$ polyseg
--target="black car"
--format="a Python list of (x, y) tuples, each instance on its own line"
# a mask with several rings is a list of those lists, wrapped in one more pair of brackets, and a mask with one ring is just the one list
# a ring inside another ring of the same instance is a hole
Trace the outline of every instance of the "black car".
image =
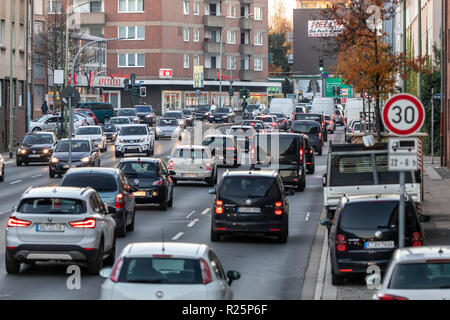
[(218, 107), (213, 110), (210, 113), (207, 119), (210, 122), (218, 122), (233, 123), (235, 117), (234, 113), (231, 108), (225, 107)]
[(117, 128), (112, 124), (106, 124), (102, 126), (103, 132), (107, 139), (107, 141), (109, 141), (114, 142), (117, 136), (118, 132)]
[(191, 109), (182, 109), (183, 116), (185, 120), (186, 125), (189, 126), (193, 126), (195, 122), (196, 119), (194, 111)]
[(215, 158), (215, 162), (219, 165), (230, 165), (236, 168), (239, 164), (239, 158), (240, 154), (238, 146), (233, 136), (229, 135), (212, 134), (205, 137), (202, 143), (203, 146), (207, 146)]
[(277, 168), (284, 185), (294, 187), (299, 191), (304, 191), (306, 184), (306, 159), (305, 155), (307, 148), (304, 136), (300, 134), (288, 133), (269, 133), (265, 134), (257, 134), (254, 138), (250, 153), (251, 157), (250, 161), (252, 169), (263, 170)]
[(285, 195), (292, 195), (293, 191), (285, 192), (282, 182), (279, 175), (276, 171), (227, 171), (223, 176), (217, 189), (208, 190), (210, 194), (216, 194), (212, 212), (211, 227), (211, 241), (220, 241), (222, 235), (232, 235), (237, 234), (254, 235), (258, 234), (277, 237), (277, 241), (281, 243), (286, 243), (288, 238), (289, 204)]
[(54, 148), (56, 145), (58, 140), (55, 134), (51, 132), (32, 132), (26, 134), (23, 139), (22, 142), (17, 144), (18, 148), (16, 154), (16, 166), (22, 166), (23, 162), (26, 166), (31, 162), (46, 162), (48, 163), (53, 153)]
[(305, 142), (305, 153), (304, 151), (305, 156), (306, 166), (306, 170), (308, 174), (313, 174), (315, 171), (315, 154), (314, 149), (310, 143), (310, 139), (309, 139), (308, 135), (304, 134), (303, 135)]
[(137, 111), (137, 116), (139, 117), (140, 123), (145, 124), (152, 126), (156, 123), (156, 116), (151, 105), (135, 105), (134, 109)]
[[(341, 285), (350, 274), (366, 275), (368, 265), (376, 265), (384, 272), (395, 250), (398, 246), (398, 220), (399, 194), (393, 195), (368, 195), (343, 197), (338, 204), (332, 224), (329, 218), (322, 220), (321, 224), (330, 228), (329, 237), (332, 281), (333, 285)], [(405, 247), (422, 245), (424, 235), (418, 214), (414, 203), (410, 197), (405, 203)]]
[(261, 120), (244, 120), (243, 122), (242, 120), (241, 126), (252, 126), (255, 130), (258, 133), (262, 133), (266, 132), (266, 127), (263, 121)]
[(293, 122), (290, 131), (294, 133), (299, 133), (307, 135), (309, 137), (309, 141), (311, 145), (314, 149), (314, 151), (318, 153), (318, 155), (322, 155), (323, 142), (322, 139), (322, 133), (320, 125), (317, 121), (311, 120), (299, 120)]
[(197, 120), (201, 120), (202, 121), (206, 120), (209, 115), (209, 114), (211, 111), (211, 104), (206, 104), (208, 105), (199, 105), (194, 109), (194, 113)]
[[(72, 167), (100, 167), (100, 153), (99, 149), (95, 147), (91, 139), (83, 139), (72, 139)], [(69, 139), (61, 139), (58, 143), (50, 160), (49, 165), (49, 177), (54, 179), (55, 175), (63, 175), (69, 168)]]
[(307, 113), (305, 114), (295, 114), (295, 119), (293, 120), (312, 120), (316, 121), (320, 124), (322, 133), (323, 141), (327, 141), (328, 132), (324, 117), (324, 115), (322, 114), (315, 114)]
[(112, 216), (116, 223), (116, 235), (120, 237), (125, 237), (128, 231), (133, 231), (135, 224), (135, 200), (132, 192), (136, 190), (131, 186), (121, 169), (101, 167), (103, 168), (82, 168), (70, 169), (61, 181), (60, 186), (71, 187), (90, 187), (96, 190), (103, 202), (109, 207), (108, 211), (112, 213)]
[(335, 120), (336, 124), (342, 125), (343, 127), (344, 123), (344, 120), (343, 111), (339, 110), (341, 109), (336, 109), (335, 112)]
[(165, 211), (168, 207), (172, 207), (173, 203), (173, 193), (174, 185), (167, 168), (163, 161), (159, 159), (149, 158), (126, 158), (121, 160), (118, 166), (123, 172), (129, 181), (131, 186), (135, 189), (134, 194), (136, 204), (159, 204), (160, 208)]

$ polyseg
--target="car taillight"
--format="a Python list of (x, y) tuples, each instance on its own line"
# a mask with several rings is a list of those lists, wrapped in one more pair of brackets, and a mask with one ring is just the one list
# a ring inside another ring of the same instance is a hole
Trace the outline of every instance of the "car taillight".
[(421, 233), (419, 232), (414, 232), (412, 235), (412, 240), (411, 238), (412, 244), (413, 247), (418, 246), (422, 246), (422, 242)]
[(282, 215), (283, 211), (282, 209), (277, 209), (273, 212), (277, 215)]
[(10, 217), (7, 222), (7, 226), (10, 227), (28, 227), (31, 223), (30, 221), (18, 219), (15, 217)]
[(282, 206), (282, 202), (280, 201), (276, 202), (275, 203), (275, 207), (281, 207)]
[(212, 167), (210, 163), (208, 162), (206, 162), (206, 169), (208, 170), (212, 170)]
[(254, 163), (255, 159), (255, 147), (253, 146), (252, 145), (250, 153), (251, 157), (251, 162)]
[(161, 180), (163, 179), (160, 179), (155, 181), (154, 180), (153, 185), (160, 186), (161, 186), (163, 181)]
[(275, 122), (272, 122), (271, 124), (274, 128), (277, 124)]
[(118, 193), (116, 196), (115, 201), (115, 208), (118, 209), (124, 208), (123, 207), (124, 202), (123, 199), (123, 195), (122, 193)]
[(336, 250), (341, 252), (346, 251), (347, 247), (346, 249), (347, 242), (346, 237), (345, 235), (338, 234), (336, 237)]
[(173, 169), (173, 164), (174, 164), (172, 160), (170, 160), (169, 163), (168, 169)]
[(216, 203), (217, 206), (222, 206), (223, 205), (223, 201), (221, 200), (217, 200)]
[(96, 219), (94, 218), (89, 218), (84, 220), (71, 222), (69, 224), (74, 228), (95, 228), (96, 226)]
[(378, 296), (378, 300), (408, 300), (408, 298), (400, 296), (398, 296), (387, 294), (381, 294)]
[(123, 263), (123, 258), (119, 258), (121, 259), (118, 259), (113, 268), (110, 276), (110, 280), (116, 283), (117, 283), (120, 275), (121, 270)]
[(303, 158), (304, 152), (303, 147), (300, 147), (299, 152), (299, 156), (300, 162), (303, 162)]
[(320, 131), (318, 135), (319, 135), (319, 137), (320, 139), (322, 135)]
[(201, 267), (201, 275), (202, 273), (203, 284), (207, 284), (211, 282), (212, 282), (212, 276), (210, 270), (210, 269), (207, 263), (204, 259), (200, 259)]

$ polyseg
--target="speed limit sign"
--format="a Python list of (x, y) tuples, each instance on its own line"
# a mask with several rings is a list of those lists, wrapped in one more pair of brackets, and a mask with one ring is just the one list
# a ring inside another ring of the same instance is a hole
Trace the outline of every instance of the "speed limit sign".
[(365, 90), (363, 93), (363, 97), (368, 100), (372, 100), (373, 98), (373, 96), (369, 96), (367, 92)]
[(425, 109), (421, 102), (413, 95), (404, 93), (395, 95), (388, 100), (383, 108), (382, 119), (384, 126), (391, 132), (400, 136), (408, 136), (420, 130), (424, 123), (425, 117)]

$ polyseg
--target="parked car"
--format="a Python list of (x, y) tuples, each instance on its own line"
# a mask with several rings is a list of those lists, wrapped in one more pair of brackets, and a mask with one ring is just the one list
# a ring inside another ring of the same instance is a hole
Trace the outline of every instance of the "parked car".
[(254, 137), (257, 133), (255, 129), (251, 126), (244, 126), (240, 125), (242, 126), (233, 126), (229, 129), (226, 132), (227, 135), (233, 135), (236, 142), (236, 143), (240, 149), (241, 150), (245, 150), (243, 151), (248, 152), (250, 150), (250, 146), (252, 142)]
[[(344, 196), (340, 200), (334, 215), (333, 224), (329, 218), (324, 219), (321, 224), (331, 228), (329, 234), (331, 268), (332, 280), (332, 285), (342, 285), (347, 277), (353, 274), (366, 275), (368, 265), (375, 265), (379, 267), (381, 272), (384, 272), (395, 250), (398, 246), (398, 218), (399, 194)], [(405, 247), (423, 246), (424, 234), (416, 208), (415, 204), (409, 196), (405, 204)]]
[(107, 124), (114, 125), (117, 130), (117, 132), (119, 132), (122, 126), (130, 124), (132, 124), (132, 123), (128, 117), (123, 116), (120, 116), (116, 117), (112, 117)]
[(207, 119), (210, 122), (218, 122), (233, 123), (235, 118), (235, 115), (232, 109), (227, 107), (218, 107), (210, 113)]
[(209, 115), (209, 114), (211, 111), (212, 105), (210, 104), (206, 104), (208, 105), (199, 105), (194, 109), (194, 113), (196, 118), (196, 120), (200, 120), (202, 121), (206, 120)]
[(21, 143), (17, 143), (18, 147), (16, 153), (16, 166), (22, 166), (23, 162), (26, 166), (31, 162), (44, 162), (48, 163), (52, 155), (54, 149), (58, 141), (56, 135), (52, 132), (38, 132), (34, 131), (36, 132), (27, 133), (24, 137)]
[(121, 252), (113, 268), (104, 268), (100, 274), (106, 279), (101, 288), (100, 299), (105, 300), (126, 300), (130, 299), (163, 300), (230, 300), (234, 297), (230, 287), (233, 281), (240, 278), (239, 272), (229, 271), (225, 274), (224, 269), (216, 254), (211, 248), (204, 244), (160, 242), (129, 243)]
[(140, 123), (140, 118), (139, 118), (137, 110), (134, 108), (119, 108), (117, 112), (117, 116), (122, 116), (127, 117), (130, 119), (131, 123), (138, 124)]
[(182, 130), (176, 118), (168, 118), (162, 117), (158, 119), (157, 124), (155, 130), (155, 139), (158, 140), (162, 138), (166, 138), (167, 137), (172, 139), (177, 138), (175, 139), (181, 140), (182, 138)]
[(159, 159), (149, 158), (123, 158), (118, 165), (118, 168), (122, 170), (130, 183), (131, 186), (136, 189), (133, 193), (136, 204), (159, 204), (161, 210), (165, 211), (168, 207), (172, 207), (173, 203), (173, 193), (174, 185), (167, 168), (164, 162)]
[(126, 236), (127, 232), (134, 230), (135, 222), (135, 200), (132, 192), (135, 191), (120, 169), (103, 167), (101, 168), (82, 168), (70, 169), (61, 181), (60, 186), (69, 187), (90, 187), (97, 191), (102, 201), (109, 206), (110, 216), (115, 220), (115, 232), (117, 236), (122, 237)]
[(0, 182), (3, 182), (5, 177), (5, 162), (3, 157), (0, 153)]
[[(424, 246), (422, 247), (411, 247), (398, 249), (394, 252), (389, 265), (385, 273), (381, 287), (373, 298), (377, 300), (446, 300), (450, 299), (450, 248), (447, 246)], [(378, 274), (378, 281), (382, 277)]]
[(102, 129), (107, 140), (108, 141), (114, 142), (117, 136), (118, 132), (118, 130), (114, 124), (107, 124), (102, 126)]
[(318, 155), (322, 155), (322, 151), (323, 145), (321, 129), (320, 125), (317, 121), (311, 120), (299, 120), (293, 122), (291, 128), (291, 132), (296, 133), (304, 134), (309, 137), (309, 141), (314, 150)]
[(163, 117), (166, 118), (176, 118), (181, 128), (185, 129), (186, 127), (186, 121), (183, 115), (183, 112), (181, 111), (168, 111), (164, 113)]
[(96, 122), (94, 118), (93, 118), (88, 114), (84, 112), (79, 112), (75, 111), (74, 114), (75, 115), (80, 118), (83, 124), (81, 125), (87, 125), (85, 126), (92, 125), (96, 125)]
[(98, 120), (95, 115), (91, 110), (87, 109), (75, 108), (74, 111), (80, 113), (84, 114), (90, 117), (95, 122), (92, 124), (97, 125), (98, 125)]
[(154, 155), (155, 141), (155, 137), (153, 132), (148, 129), (147, 125), (141, 124), (134, 124), (130, 125), (123, 125), (115, 141), (115, 156), (120, 157), (128, 153), (144, 153), (148, 156)]
[(86, 127), (81, 127), (77, 129), (75, 137), (75, 139), (80, 138), (89, 138), (93, 141), (95, 146), (103, 152), (107, 152), (107, 139), (103, 131), (101, 126), (84, 126)]
[(86, 102), (82, 103), (79, 103), (77, 106), (78, 109), (88, 109), (92, 111), (99, 122), (105, 124), (115, 115), (113, 106), (111, 103), (95, 102)]
[(58, 122), (58, 116), (56, 115), (51, 114), (47, 114), (39, 117), (30, 121), (30, 131), (34, 132), (37, 131), (51, 131), (55, 130), (56, 127)]
[(203, 140), (202, 145), (208, 147), (215, 159), (215, 163), (218, 165), (230, 165), (237, 168), (239, 161), (240, 151), (238, 146), (232, 135), (223, 135), (215, 134), (213, 135), (207, 135)]
[[(99, 149), (95, 147), (93, 141), (87, 138), (79, 138), (77, 139), (72, 139), (72, 146), (71, 150), (72, 156), (72, 167), (100, 167), (100, 158)], [(58, 143), (50, 159), (49, 166), (49, 174), (50, 178), (54, 178), (57, 175), (63, 175), (69, 168), (69, 139), (61, 139)]]
[(155, 114), (151, 105), (135, 105), (134, 109), (137, 111), (137, 115), (139, 118), (139, 123), (147, 124), (151, 126), (155, 125), (156, 121), (156, 114)]
[(286, 243), (288, 238), (289, 220), (289, 204), (286, 197), (284, 187), (279, 175), (276, 171), (228, 171), (224, 173), (218, 188), (209, 190), (209, 194), (215, 194), (214, 204), (212, 209), (211, 230), (211, 241), (220, 241), (222, 235), (231, 235), (242, 234), (249, 235), (260, 234), (276, 237), (277, 241), (281, 243)]
[(186, 126), (193, 126), (195, 123), (196, 118), (195, 115), (194, 111), (191, 109), (182, 109), (183, 116), (185, 120)]
[(217, 183), (217, 165), (215, 164), (215, 160), (208, 148), (209, 147), (194, 145), (184, 145), (182, 146), (177, 146), (172, 153), (169, 159), (168, 169), (173, 182), (175, 184), (179, 181), (205, 181), (210, 187)]
[(33, 263), (38, 261), (51, 262), (82, 263), (86, 265), (89, 273), (97, 275), (104, 265), (110, 265), (114, 264), (116, 247), (115, 234), (115, 223), (108, 210), (94, 189), (90, 188), (79, 188), (53, 187), (30, 188), (23, 193), (16, 208), (7, 221), (5, 252), (5, 267), (7, 272), (11, 274), (18, 274), (22, 263)]

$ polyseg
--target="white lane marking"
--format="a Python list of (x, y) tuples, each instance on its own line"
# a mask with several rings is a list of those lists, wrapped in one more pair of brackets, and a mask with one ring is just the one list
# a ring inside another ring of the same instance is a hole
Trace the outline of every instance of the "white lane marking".
[(18, 181), (11, 182), (10, 185), (12, 185), (22, 182), (22, 180), (16, 180)]
[(173, 240), (178, 240), (184, 233), (185, 232), (180, 232), (176, 234), (172, 239)]
[(194, 210), (185, 218), (188, 219), (195, 213), (195, 210)]
[(190, 222), (187, 226), (188, 227), (190, 227), (194, 226), (197, 221), (199, 221), (199, 219), (194, 219), (194, 220)]
[(308, 221), (309, 220), (309, 216), (310, 214), (308, 211), (305, 219), (305, 221)]
[(37, 178), (42, 176), (42, 174), (37, 175), (31, 176), (32, 179)]
[(108, 154), (103, 157), (105, 158), (110, 158), (111, 156), (112, 155)]
[(212, 208), (207, 208), (200, 213), (203, 215), (204, 215), (208, 213), (211, 209)]

